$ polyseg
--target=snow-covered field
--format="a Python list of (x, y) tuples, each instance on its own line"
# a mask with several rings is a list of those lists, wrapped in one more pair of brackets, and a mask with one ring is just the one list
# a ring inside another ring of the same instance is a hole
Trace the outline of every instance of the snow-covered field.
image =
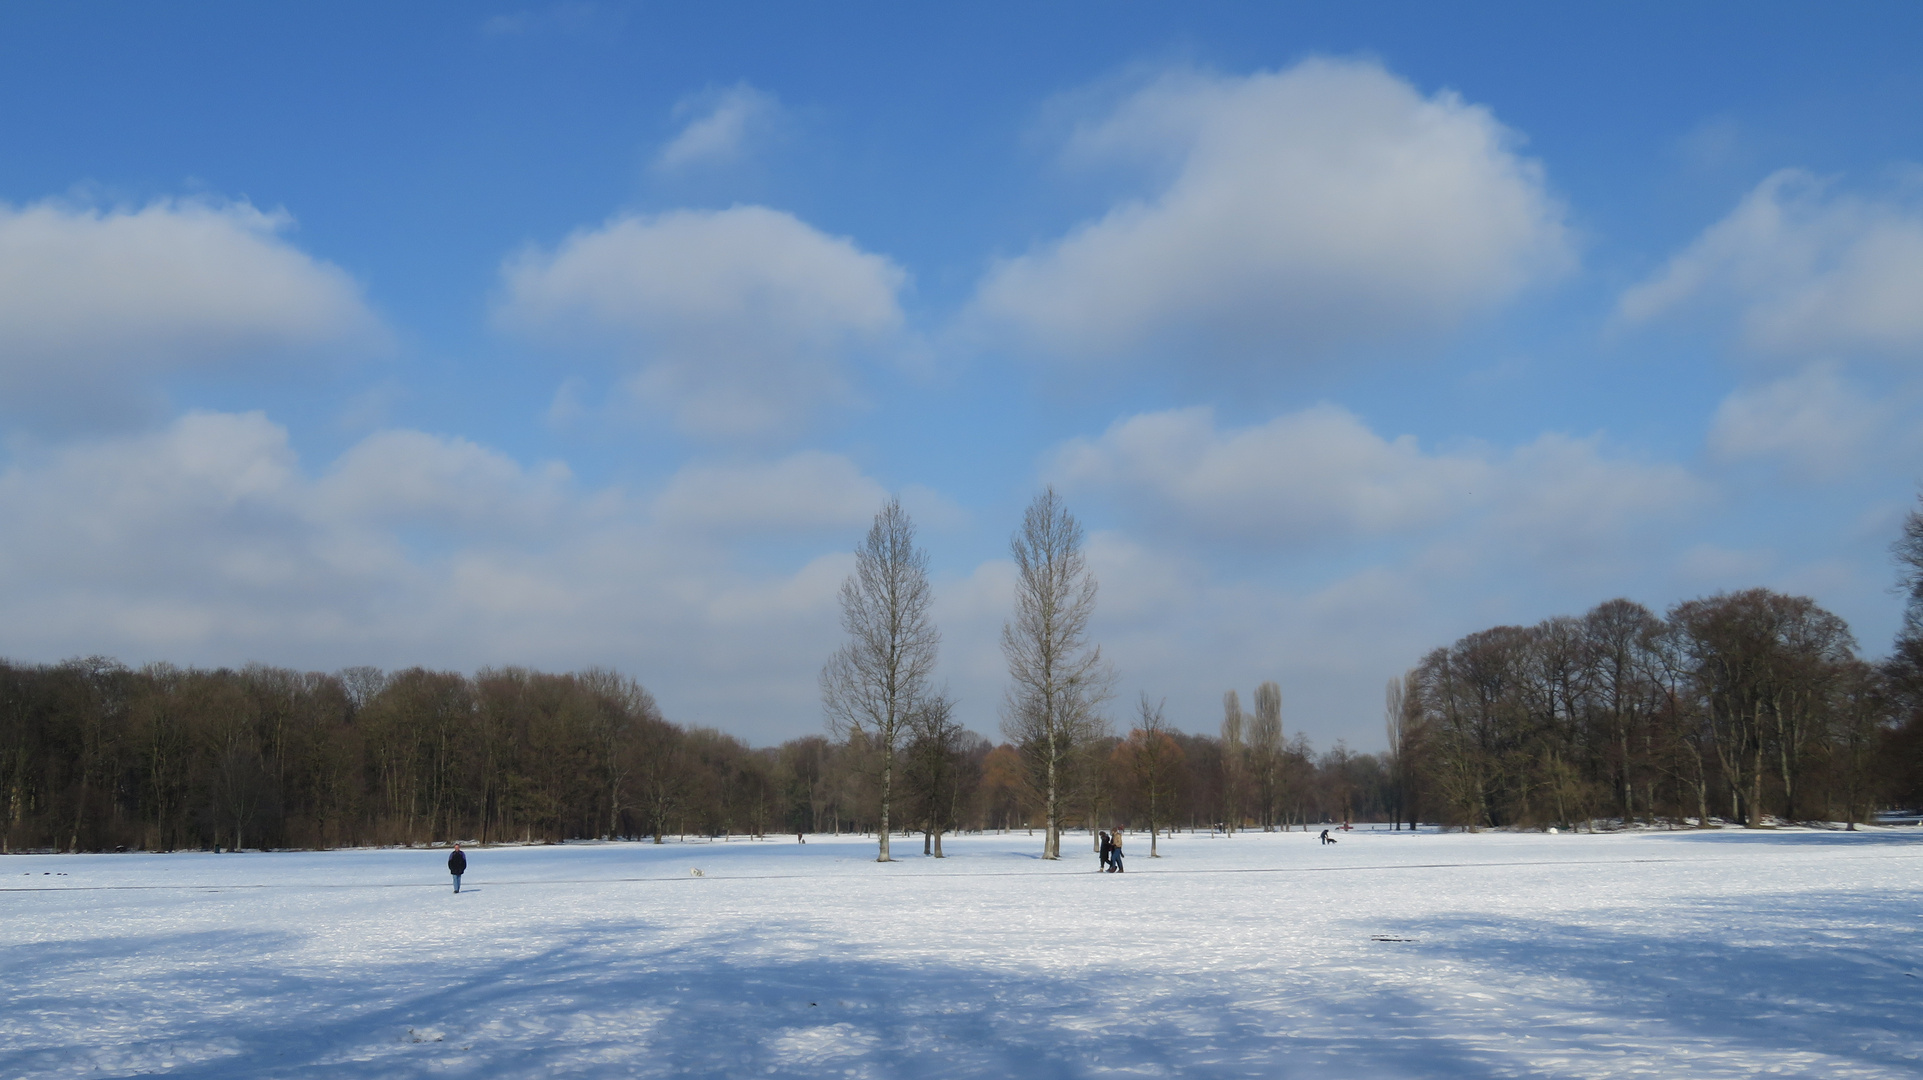
[(1039, 839), (1020, 834), (950, 839), (948, 860), (922, 859), (918, 841), (898, 841), (903, 862), (875, 865), (872, 839), (581, 846), (476, 850), (461, 896), (451, 895), (442, 851), (0, 857), (0, 1077), (577, 1076), (1066, 1077), (1919, 1076), (1923, 1059), (1923, 831), (1893, 828), (1852, 834), (1809, 831), (1564, 835), (1355, 833), (1326, 848), (1311, 834), (1175, 837), (1154, 861), (1134, 836), (1127, 874), (1099, 875), (1080, 835), (1062, 864), (1038, 861)]

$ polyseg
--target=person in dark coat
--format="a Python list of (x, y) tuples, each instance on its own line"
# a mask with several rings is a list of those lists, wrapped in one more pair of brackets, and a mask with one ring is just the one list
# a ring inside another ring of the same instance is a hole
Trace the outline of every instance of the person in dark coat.
[(1101, 870), (1105, 872), (1109, 870), (1113, 848), (1111, 836), (1107, 831), (1101, 831), (1100, 838), (1099, 858)]
[(461, 878), (465, 871), (467, 864), (466, 858), (459, 844), (457, 842), (448, 860), (448, 868), (453, 880), (453, 890), (457, 895), (460, 891)]

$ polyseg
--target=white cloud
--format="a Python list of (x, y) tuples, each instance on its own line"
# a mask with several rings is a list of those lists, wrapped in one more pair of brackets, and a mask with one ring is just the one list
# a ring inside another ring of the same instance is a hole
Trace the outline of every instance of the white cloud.
[[(1186, 560), (1176, 559), (1118, 530), (1100, 530), (1089, 533), (1086, 543), (1088, 567), (1099, 583), (1102, 610), (1112, 619), (1152, 621), (1186, 604), (1206, 582), (1205, 574)], [(1005, 619), (1010, 609), (1002, 608)]]
[(503, 321), (541, 339), (610, 347), (631, 367), (631, 388), (645, 400), (673, 414), (683, 430), (713, 436), (754, 436), (791, 431), (822, 405), (849, 401), (846, 356), (885, 343), (902, 325), (898, 296), (907, 275), (887, 258), (863, 251), (848, 239), (827, 236), (789, 214), (759, 206), (739, 206), (721, 212), (679, 211), (653, 217), (623, 216), (571, 236), (553, 252), (529, 251), (504, 266), (506, 297), (499, 312)]
[(1443, 329), (1571, 265), (1570, 246), (1561, 209), (1546, 191), (1539, 164), (1514, 152), (1514, 138), (1489, 112), (1444, 91), (1428, 97), (1373, 63), (1313, 59), (1284, 71), (1234, 78), (1175, 73), (1152, 83), (1075, 138), (1070, 151), (1081, 158), (1150, 153), (1175, 160), (1173, 179), (1153, 198), (1124, 202), (1058, 240), (996, 265), (981, 285), (975, 313), (1046, 352), (1099, 359), (1170, 348), (1222, 354), (1225, 363), (1294, 363), (1305, 353)]
[[(284, 430), (257, 413), (241, 414), (189, 414), (159, 433), (75, 445), (32, 467), (16, 464), (0, 476), (0, 521), (4, 521), (6, 595), (15, 603), (81, 577), (88, 585), (82, 594), (134, 589), (145, 594), (160, 584), (192, 579), (209, 597), (239, 587), (278, 587), (294, 580), (280, 545), (285, 526), (300, 509), (295, 486), (297, 463)], [(70, 621), (77, 613), (61, 610), (54, 624)]]
[(572, 510), (571, 471), (557, 461), (530, 471), (506, 456), (465, 439), (440, 437), (413, 430), (388, 430), (372, 434), (345, 452), (316, 485), (315, 494), (332, 512), (354, 520), (423, 526), (468, 533), (545, 531), (557, 525), (564, 510)]
[(1691, 590), (1703, 592), (1744, 588), (1763, 578), (1776, 565), (1776, 554), (1766, 549), (1735, 549), (1707, 542), (1692, 546), (1678, 558), (1675, 569), (1677, 577)]
[(1153, 513), (1190, 529), (1240, 539), (1304, 540), (1378, 534), (1442, 520), (1486, 480), (1488, 465), (1472, 457), (1436, 457), (1423, 452), (1412, 437), (1383, 440), (1352, 414), (1334, 405), (1322, 405), (1247, 428), (1222, 431), (1211, 409), (1200, 407), (1136, 415), (1117, 421), (1099, 439), (1075, 439), (1059, 449), (1047, 471), (1067, 488), (1104, 488), (1126, 491), (1156, 507)]
[(1713, 498), (1710, 488), (1681, 465), (1627, 460), (1606, 455), (1599, 437), (1576, 438), (1556, 433), (1547, 433), (1507, 454), (1492, 458), (1492, 513), (1482, 531), (1507, 549), (1518, 549), (1551, 565), (1590, 565), (1600, 557), (1636, 559), (1622, 544), (1625, 537), (1675, 522)]
[(832, 528), (857, 529), (865, 527), (887, 498), (886, 492), (845, 456), (817, 451), (802, 451), (770, 463), (689, 466), (676, 473), (656, 502), (655, 513), (664, 524), (721, 532), (752, 533)]
[(386, 333), (348, 274), (293, 247), (281, 235), (292, 223), (285, 213), (264, 213), (245, 203), (219, 205), (189, 201), (159, 201), (137, 210), (100, 210), (43, 202), (17, 208), (0, 205), (0, 388), (19, 411), (27, 402), (126, 395), (165, 373), (243, 363), (278, 363), (318, 348), (378, 344)]
[(1283, 688), (1288, 729), (1308, 731), (1322, 748), (1340, 736), (1365, 749), (1378, 742), (1381, 685), (1432, 648), (1486, 626), (1581, 610), (1636, 583), (1668, 575), (1690, 514), (1712, 494), (1683, 467), (1621, 458), (1600, 440), (1549, 433), (1517, 446), (1428, 450), (1411, 437), (1385, 437), (1342, 408), (1323, 405), (1246, 426), (1222, 426), (1206, 408), (1125, 417), (1098, 437), (1060, 447), (1043, 468), (1084, 512), (1124, 523), (1123, 530), (1091, 534), (1090, 556), (1104, 582), (1094, 632), (1124, 678), (1124, 699), (1138, 690), (1169, 698), (1170, 716), (1189, 730), (1213, 730), (1222, 692), (1276, 678)]
[(1716, 458), (1728, 462), (1762, 459), (1781, 461), (1792, 473), (1808, 480), (1839, 477), (1861, 462), (1865, 453), (1888, 438), (1887, 428), (1897, 412), (1890, 400), (1872, 400), (1852, 386), (1833, 364), (1818, 363), (1784, 379), (1735, 391), (1718, 406), (1709, 435), (1709, 448)]
[[(154, 432), (31, 452), (0, 473), (1, 654), (33, 661), (98, 651), (136, 662), (433, 665), (470, 669), (487, 663), (618, 667), (647, 682), (678, 721), (713, 724), (762, 742), (818, 729), (817, 671), (837, 637), (835, 594), (883, 490), (840, 455), (808, 452), (762, 462), (688, 465), (652, 500), (585, 488), (560, 464), (525, 463), (472, 441), (401, 430), (375, 432), (329, 461), (303, 463), (282, 427), (260, 414), (195, 413)], [(1172, 716), (1190, 729), (1213, 729), (1222, 690), (1280, 679), (1291, 729), (1372, 746), (1381, 682), (1434, 646), (1488, 625), (1574, 611), (1624, 591), (1661, 603), (1714, 574), (1716, 588), (1778, 564), (1707, 548), (1687, 529), (1647, 538), (1705, 495), (1680, 469), (1613, 459), (1596, 440), (1550, 435), (1512, 449), (1426, 450), (1409, 439), (1379, 437), (1350, 414), (1325, 406), (1246, 427), (1218, 426), (1206, 412), (1155, 413), (1179, 438), (1131, 418), (1060, 457), (1085, 456), (1070, 506), (1085, 515), (1107, 500), (1147, 526), (1106, 521), (1088, 534), (1089, 561), (1103, 584), (1094, 633), (1122, 676), (1118, 714), (1138, 689), (1169, 696)], [(992, 735), (1006, 671), (996, 640), (1013, 598), (1013, 567), (999, 556), (935, 573), (945, 678), (970, 726)], [(1280, 504), (1274, 521), (1319, 526), (1284, 543), (1241, 520), (1265, 491)], [(1434, 502), (1420, 485), (1475, 478), (1474, 496)], [(803, 538), (773, 565), (759, 541), (773, 531)], [(1293, 456), (1308, 432), (1331, 444), (1318, 465)], [(1137, 473), (1145, 454), (1173, 446), (1173, 471)], [(1324, 534), (1339, 542), (1334, 558), (1304, 556), (1299, 545)], [(1220, 537), (1238, 539), (1240, 550), (1196, 552)], [(1635, 594), (1630, 584), (1655, 580), (1664, 592)]]
[(1799, 170), (1783, 170), (1769, 177), (1653, 277), (1627, 291), (1620, 300), (1619, 316), (1629, 323), (1643, 323), (1690, 308), (1733, 313), (1746, 345), (1760, 351), (1804, 356), (1870, 350), (1923, 358), (1923, 210), (1912, 201), (1871, 199), (1832, 192), (1832, 185)]
[[(1325, 404), (1245, 426), (1224, 426), (1206, 409), (1180, 409), (1123, 418), (1098, 437), (1071, 441), (1054, 451), (1042, 469), (1081, 509), (1125, 527), (1091, 534), (1089, 552), (1104, 585), (1093, 632), (1122, 674), (1124, 700), (1138, 690), (1169, 698), (1170, 716), (1189, 730), (1214, 730), (1223, 690), (1280, 681), (1289, 731), (1306, 730), (1324, 749), (1338, 736), (1364, 748), (1378, 743), (1381, 684), (1437, 646), (1485, 626), (1577, 611), (1669, 567), (1679, 524), (1711, 497), (1705, 486), (1681, 466), (1622, 459), (1600, 440), (1549, 433), (1515, 447), (1424, 448), (1412, 436), (1382, 436), (1345, 409)], [(976, 645), (973, 662), (986, 671), (986, 652)]]
[(1474, 521), (1510, 543), (1544, 550), (1607, 538), (1700, 500), (1702, 486), (1680, 467), (1615, 460), (1604, 455), (1598, 440), (1548, 434), (1505, 453), (1482, 448), (1446, 453), (1425, 452), (1411, 435), (1385, 439), (1343, 408), (1324, 404), (1244, 428), (1222, 429), (1206, 407), (1127, 416), (1096, 439), (1074, 439), (1055, 451), (1043, 472), (1068, 490), (1099, 493), (1160, 535), (1259, 547), (1325, 545), (1378, 537), (1432, 535), (1445, 526)]
[[(495, 662), (568, 669), (599, 664), (625, 669), (652, 687), (677, 720), (717, 725), (760, 741), (813, 729), (818, 710), (816, 675), (836, 633), (835, 594), (851, 563), (849, 548), (882, 501), (880, 486), (834, 455), (799, 454), (760, 466), (690, 467), (655, 501), (628, 498), (618, 489), (584, 490), (560, 463), (526, 464), (470, 441), (405, 430), (376, 431), (329, 461), (307, 466), (291, 448), (287, 430), (261, 414), (194, 413), (146, 434), (85, 440), (19, 457), (0, 476), (0, 588), (10, 616), (0, 626), (0, 655), (31, 661), (102, 652), (132, 662), (235, 664), (253, 659), (322, 669), (362, 663), (473, 668)], [(749, 567), (715, 533), (804, 527), (844, 529), (789, 565)]]
[(775, 97), (744, 82), (718, 91), (711, 91), (686, 99), (675, 107), (676, 117), (690, 117), (679, 133), (662, 148), (655, 160), (655, 168), (665, 171), (736, 163), (749, 155), (755, 142), (765, 139), (782, 118), (784, 109)]

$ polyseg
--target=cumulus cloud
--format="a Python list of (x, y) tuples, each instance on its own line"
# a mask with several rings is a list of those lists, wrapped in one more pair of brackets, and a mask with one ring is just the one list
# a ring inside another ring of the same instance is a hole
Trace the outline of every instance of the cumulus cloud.
[(1733, 315), (1746, 345), (1761, 352), (1803, 355), (1878, 351), (1923, 358), (1923, 236), (1923, 209), (1912, 199), (1873, 199), (1835, 191), (1835, 184), (1791, 168), (1771, 175), (1655, 275), (1625, 292), (1619, 303), (1619, 317), (1633, 325), (1692, 310)]
[(1501, 540), (1505, 548), (1520, 549), (1556, 564), (1584, 561), (1603, 554), (1634, 558), (1620, 543), (1627, 536), (1674, 523), (1713, 498), (1710, 488), (1683, 466), (1623, 459), (1606, 455), (1600, 437), (1579, 438), (1547, 432), (1531, 442), (1491, 458), (1491, 513), (1482, 531)]
[[(107, 581), (138, 594), (173, 594), (179, 601), (246, 594), (263, 609), (243, 622), (257, 622), (268, 608), (335, 591), (343, 602), (379, 601), (348, 583), (382, 583), (397, 597), (414, 590), (404, 538), (431, 531), (439, 545), (497, 543), (575, 527), (589, 518), (590, 504), (573, 491), (564, 465), (552, 464), (530, 469), (467, 441), (411, 431), (378, 431), (350, 448), (316, 477), (303, 471), (284, 428), (258, 413), (194, 412), (155, 432), (77, 443), (12, 465), (0, 478), (0, 507), (15, 526), (4, 533), (9, 596), (84, 582), (86, 592)], [(25, 581), (12, 573), (31, 570)]]
[(665, 524), (715, 531), (750, 533), (865, 527), (887, 497), (887, 493), (844, 455), (806, 450), (770, 463), (692, 465), (677, 472), (656, 501), (656, 513)]
[(346, 451), (317, 483), (315, 493), (329, 511), (353, 520), (432, 527), (467, 533), (501, 531), (522, 533), (552, 528), (573, 501), (570, 469), (555, 461), (530, 470), (502, 454), (462, 438), (436, 436), (413, 430), (388, 430), (373, 433)]
[(1075, 136), (1070, 153), (1083, 160), (1148, 155), (1172, 161), (1172, 180), (1152, 197), (1126, 201), (1061, 238), (994, 266), (980, 286), (974, 312), (1037, 349), (1068, 357), (1105, 358), (1171, 347), (1207, 352), (1233, 363), (1272, 363), (1345, 345), (1439, 330), (1508, 298), (1533, 281), (1565, 271), (1572, 259), (1562, 208), (1547, 192), (1540, 165), (1516, 153), (1514, 137), (1486, 110), (1445, 91), (1428, 96), (1373, 63), (1319, 59), (1284, 70), (1236, 78), (1177, 72), (1150, 83)]
[(850, 239), (828, 236), (787, 213), (757, 206), (739, 206), (723, 211), (679, 211), (652, 217), (623, 216), (571, 236), (552, 252), (529, 250), (504, 266), (505, 298), (499, 311), (503, 322), (539, 339), (612, 349), (631, 371), (630, 386), (642, 399), (671, 413), (685, 431), (719, 437), (757, 436), (794, 430), (819, 407), (851, 399), (846, 363), (849, 354), (880, 346), (898, 332), (903, 318), (898, 299), (907, 275), (889, 259), (862, 250)]
[(140, 209), (99, 210), (48, 201), (20, 207), (0, 205), (0, 388), (17, 408), (27, 402), (124, 394), (166, 373), (247, 362), (279, 362), (320, 348), (377, 344), (385, 333), (352, 279), (341, 269), (302, 252), (283, 237), (292, 222), (285, 213), (266, 213), (249, 205), (162, 200)]
[(1169, 697), (1170, 715), (1190, 730), (1212, 730), (1223, 689), (1280, 680), (1289, 730), (1306, 730), (1324, 747), (1337, 736), (1374, 743), (1382, 681), (1412, 665), (1428, 649), (1483, 626), (1581, 610), (1671, 556), (1671, 531), (1711, 495), (1685, 468), (1613, 456), (1598, 439), (1550, 433), (1513, 447), (1428, 448), (1410, 436), (1385, 436), (1342, 407), (1324, 404), (1244, 426), (1224, 425), (1205, 407), (1123, 417), (1099, 436), (1069, 441), (1050, 454), (1041, 471), (1088, 512), (1121, 527), (1090, 535), (1090, 560), (1104, 584), (1094, 632), (1132, 690)]
[(1225, 432), (1217, 426), (1212, 409), (1198, 407), (1136, 415), (1118, 421), (1097, 439), (1074, 439), (1058, 450), (1048, 472), (1066, 487), (1120, 490), (1151, 503), (1158, 513), (1195, 529), (1245, 538), (1304, 539), (1378, 534), (1438, 520), (1462, 503), (1487, 475), (1487, 464), (1476, 459), (1429, 456), (1410, 436), (1385, 441), (1346, 409), (1322, 405), (1253, 426)]
[(1477, 514), (1506, 535), (1560, 538), (1614, 534), (1624, 525), (1672, 511), (1700, 494), (1699, 485), (1680, 468), (1614, 460), (1603, 455), (1598, 440), (1548, 434), (1505, 453), (1483, 448), (1447, 453), (1425, 451), (1411, 435), (1384, 439), (1346, 409), (1325, 404), (1246, 427), (1223, 429), (1207, 407), (1140, 414), (1119, 420), (1098, 438), (1072, 440), (1056, 450), (1044, 472), (1067, 489), (1097, 493), (1160, 533), (1235, 544), (1302, 545), (1422, 533)]
[[(852, 563), (847, 551), (881, 502), (880, 488), (841, 458), (803, 454), (759, 466), (689, 467), (659, 500), (632, 499), (618, 489), (584, 490), (560, 463), (525, 464), (471, 441), (406, 430), (378, 431), (316, 467), (302, 462), (283, 427), (259, 413), (194, 413), (142, 435), (83, 440), (18, 458), (0, 475), (0, 594), (8, 598), (9, 619), (0, 628), (0, 654), (33, 661), (102, 652), (134, 662), (237, 663), (252, 659), (323, 668), (357, 664), (616, 666), (647, 682), (679, 720), (721, 725), (755, 739), (786, 737), (818, 716), (816, 674), (835, 629), (835, 592)], [(714, 529), (771, 529), (779, 522), (845, 529), (846, 537), (821, 536), (822, 551), (786, 568), (743, 569)], [(826, 506), (804, 506), (780, 486), (797, 485)]]
[(749, 155), (757, 141), (766, 139), (780, 122), (784, 111), (775, 97), (744, 82), (721, 90), (711, 91), (684, 100), (676, 106), (675, 117), (687, 119), (682, 129), (659, 151), (654, 163), (657, 169), (664, 171), (737, 163)]
[(1349, 411), (1325, 404), (1245, 425), (1222, 424), (1209, 409), (1179, 409), (1122, 418), (1099, 436), (1070, 441), (1049, 454), (1041, 472), (1068, 493), (1071, 507), (1114, 528), (1090, 534), (1090, 559), (1104, 583), (1093, 632), (1124, 677), (1123, 695), (1168, 696), (1170, 716), (1189, 730), (1211, 730), (1219, 720), (1221, 691), (1275, 678), (1282, 684), (1289, 731), (1306, 730), (1323, 748), (1338, 736), (1367, 748), (1379, 740), (1381, 685), (1432, 649), (1474, 629), (1582, 610), (1608, 596), (1667, 587), (1695, 534), (1690, 519), (1716, 495), (1684, 467), (1624, 457), (1599, 438), (1547, 433), (1514, 446), (1427, 447), (1411, 437), (1379, 433)]
[(1721, 461), (1774, 460), (1804, 479), (1825, 479), (1843, 475), (1860, 462), (1868, 449), (1884, 441), (1897, 410), (1889, 400), (1872, 400), (1850, 383), (1833, 363), (1817, 363), (1789, 377), (1735, 391), (1718, 406), (1707, 442), (1713, 455)]

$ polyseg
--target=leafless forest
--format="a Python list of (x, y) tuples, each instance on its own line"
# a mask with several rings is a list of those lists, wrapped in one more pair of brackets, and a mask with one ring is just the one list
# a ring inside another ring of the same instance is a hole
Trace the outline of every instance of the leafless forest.
[[(1274, 829), (1348, 820), (1489, 827), (1861, 821), (1878, 808), (1923, 802), (1923, 511), (1911, 515), (1895, 547), (1907, 617), (1887, 661), (1867, 663), (1845, 623), (1807, 599), (1758, 589), (1691, 600), (1660, 614), (1614, 599), (1582, 615), (1483, 630), (1433, 651), (1386, 689), (1386, 752), (1317, 751), (1289, 726), (1282, 687), (1254, 686), (1248, 712), (1231, 689), (1217, 717), (1167, 717), (1158, 700), (1113, 701), (1113, 675), (1085, 633), (1096, 586), (1079, 559), (1080, 529), (1048, 492), (1014, 537), (1025, 589), (1003, 638), (1012, 671), (999, 743), (959, 729), (942, 694), (925, 686), (939, 634), (928, 623), (911, 523), (891, 503), (865, 549), (880, 573), (843, 591), (851, 644), (823, 672), (830, 732), (756, 749), (721, 731), (672, 724), (641, 685), (614, 672), (438, 671), (129, 668), (98, 657), (45, 666), (0, 663), (0, 794), (5, 850), (325, 847), (462, 840), (535, 842), (597, 837), (670, 838), (876, 831), (883, 820), (936, 854), (944, 831), (1028, 829), (1055, 844), (1060, 830), (1084, 827)], [(914, 648), (891, 670), (889, 624)], [(900, 693), (865, 696), (863, 680), (879, 677)], [(875, 598), (907, 598), (894, 612)]]

